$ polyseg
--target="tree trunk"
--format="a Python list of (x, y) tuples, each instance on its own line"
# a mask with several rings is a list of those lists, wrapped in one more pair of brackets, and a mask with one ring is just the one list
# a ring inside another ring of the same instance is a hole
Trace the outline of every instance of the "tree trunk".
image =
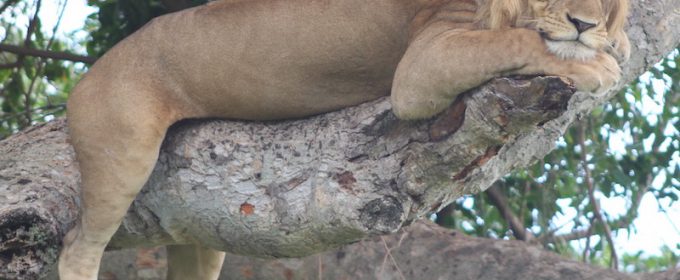
[[(367, 236), (391, 233), (443, 207), (462, 195), (480, 192), (511, 170), (528, 165), (553, 149), (555, 141), (575, 119), (602, 104), (615, 93), (597, 98), (581, 93), (572, 94), (572, 89), (563, 79), (554, 77), (516, 78), (499, 78), (464, 95), (446, 112), (434, 119), (416, 122), (398, 121), (391, 113), (389, 103), (385, 98), (339, 111), (301, 120), (262, 123), (229, 121), (183, 122), (173, 127), (163, 146), (160, 158), (151, 178), (133, 205), (110, 246), (125, 247), (200, 241), (206, 245), (243, 255), (274, 257), (304, 256), (359, 240)], [(65, 121), (58, 120), (20, 133), (0, 142), (0, 274), (0, 278), (34, 278), (45, 274), (49, 266), (55, 262), (63, 235), (73, 224), (78, 214), (78, 173), (71, 148), (67, 143)], [(680, 37), (679, 1), (656, 0), (652, 1), (633, 1), (633, 12), (629, 34), (634, 47), (632, 60), (624, 67), (624, 81), (631, 81), (676, 46)]]

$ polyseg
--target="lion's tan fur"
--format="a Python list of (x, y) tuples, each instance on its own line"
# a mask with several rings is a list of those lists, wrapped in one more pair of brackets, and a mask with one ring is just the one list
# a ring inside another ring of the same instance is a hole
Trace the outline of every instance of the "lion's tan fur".
[[(59, 265), (61, 278), (70, 280), (95, 279), (103, 249), (117, 228), (128, 207), (147, 179), (158, 156), (158, 150), (168, 127), (179, 119), (210, 117), (261, 120), (303, 117), (351, 106), (390, 94), (394, 113), (402, 119), (428, 118), (442, 111), (462, 92), (497, 76), (516, 74), (554, 74), (571, 78), (579, 90), (600, 93), (610, 88), (619, 78), (619, 66), (611, 54), (623, 60), (628, 54), (628, 41), (623, 29), (627, 11), (627, 0), (349, 0), (337, 1), (315, 0), (224, 0), (158, 18), (116, 46), (97, 62), (73, 92), (67, 104), (71, 141), (76, 151), (82, 176), (82, 219), (65, 239)], [(179, 245), (171, 250), (171, 267), (170, 279), (216, 279), (222, 253), (192, 245)], [(192, 243), (190, 230), (169, 231), (178, 244)], [(577, 31), (576, 22), (594, 25), (591, 29)], [(598, 8), (609, 17), (598, 16)]]
[(477, 14), (476, 19), (482, 26), (491, 29), (496, 29), (507, 28), (515, 26), (517, 21), (525, 9), (526, 5), (526, 0), (488, 0), (481, 3)]
[[(479, 10), (475, 18), (477, 26), (481, 28), (496, 29), (519, 27), (527, 27), (519, 22), (522, 17), (526, 17), (528, 2), (533, 1), (540, 2), (535, 0), (480, 0)], [(629, 10), (629, 5), (628, 0), (604, 0), (602, 3), (606, 10), (607, 17), (606, 22), (606, 27), (608, 35), (608, 39), (612, 47), (612, 54), (616, 56), (622, 61), (627, 60), (630, 54), (628, 38), (625, 32), (624, 28)]]

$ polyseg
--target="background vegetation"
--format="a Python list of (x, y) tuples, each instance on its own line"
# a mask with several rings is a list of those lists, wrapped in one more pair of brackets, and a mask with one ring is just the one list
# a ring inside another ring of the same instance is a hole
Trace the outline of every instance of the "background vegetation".
[[(680, 244), (666, 244), (657, 255), (641, 252), (620, 252), (616, 245), (636, 230), (634, 222), (639, 216), (639, 209), (645, 197), (655, 200), (660, 211), (672, 209), (680, 194), (680, 77), (678, 48), (674, 53), (625, 89), (606, 106), (581, 119), (557, 144), (557, 149), (532, 167), (514, 173), (497, 182), (485, 193), (462, 199), (433, 216), (438, 224), (461, 230), (471, 235), (522, 240), (543, 245), (547, 249), (588, 262), (631, 271), (659, 270), (677, 265)], [(90, 0), (87, 4), (98, 9), (84, 22), (83, 30), (89, 35), (83, 40), (77, 40), (74, 33), (57, 37), (68, 0), (59, 0), (56, 25), (44, 26), (39, 15), (45, 3), (40, 0), (5, 0), (0, 7), (0, 139), (34, 124), (62, 116), (68, 94), (89, 65), (112, 46), (156, 16), (207, 2), (203, 0)], [(673, 216), (662, 222), (673, 223)], [(604, 204), (620, 206), (612, 208), (603, 207)], [(84, 50), (88, 55), (73, 55)], [(680, 231), (674, 224), (675, 234), (680, 235)]]

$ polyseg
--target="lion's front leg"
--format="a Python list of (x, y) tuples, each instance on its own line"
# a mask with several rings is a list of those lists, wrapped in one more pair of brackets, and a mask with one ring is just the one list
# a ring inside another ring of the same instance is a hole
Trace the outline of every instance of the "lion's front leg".
[[(481, 30), (468, 31), (460, 30), (438, 30), (433, 28), (424, 31), (412, 41), (397, 68), (392, 86), (391, 99), (394, 113), (401, 119), (420, 119), (430, 117), (446, 109), (458, 94), (475, 87), (495, 77), (511, 73), (525, 66), (532, 56), (532, 52), (541, 51), (542, 40), (537, 32), (524, 29), (514, 29), (501, 31)], [(530, 48), (523, 46), (526, 44), (534, 46)]]
[(391, 98), (394, 113), (401, 119), (421, 119), (433, 116), (447, 108), (460, 93), (478, 86), (495, 77), (510, 75), (539, 75), (543, 74), (564, 76), (573, 80), (578, 90), (596, 93), (600, 93), (612, 87), (620, 78), (620, 69), (615, 59), (602, 51), (590, 61), (563, 60), (550, 53), (540, 35), (532, 30), (517, 28), (505, 30), (481, 30), (469, 31), (451, 30), (445, 31), (439, 30), (424, 31), (412, 42), (398, 66), (393, 83)]

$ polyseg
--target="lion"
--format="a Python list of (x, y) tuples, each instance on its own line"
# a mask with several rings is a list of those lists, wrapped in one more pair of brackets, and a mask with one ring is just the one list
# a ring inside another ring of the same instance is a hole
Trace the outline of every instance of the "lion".
[[(506, 75), (558, 75), (570, 78), (578, 90), (598, 94), (605, 92), (618, 82), (620, 74), (619, 64), (629, 57), (629, 43), (623, 28), (629, 7), (627, 0), (353, 0), (332, 1), (312, 0), (222, 0), (157, 18), (107, 52), (89, 71), (73, 90), (67, 105), (70, 138), (80, 166), (82, 189), (82, 214), (76, 226), (66, 235), (58, 266), (60, 278), (68, 280), (96, 279), (103, 251), (121, 222), (129, 206), (148, 178), (157, 159), (161, 143), (169, 126), (182, 119), (211, 117), (248, 120), (273, 120), (299, 118), (352, 106), (390, 94), (394, 115), (403, 120), (430, 118), (445, 109), (461, 93), (496, 77)], [(169, 263), (168, 279), (217, 279), (224, 256), (222, 252), (196, 244), (168, 245)]]

